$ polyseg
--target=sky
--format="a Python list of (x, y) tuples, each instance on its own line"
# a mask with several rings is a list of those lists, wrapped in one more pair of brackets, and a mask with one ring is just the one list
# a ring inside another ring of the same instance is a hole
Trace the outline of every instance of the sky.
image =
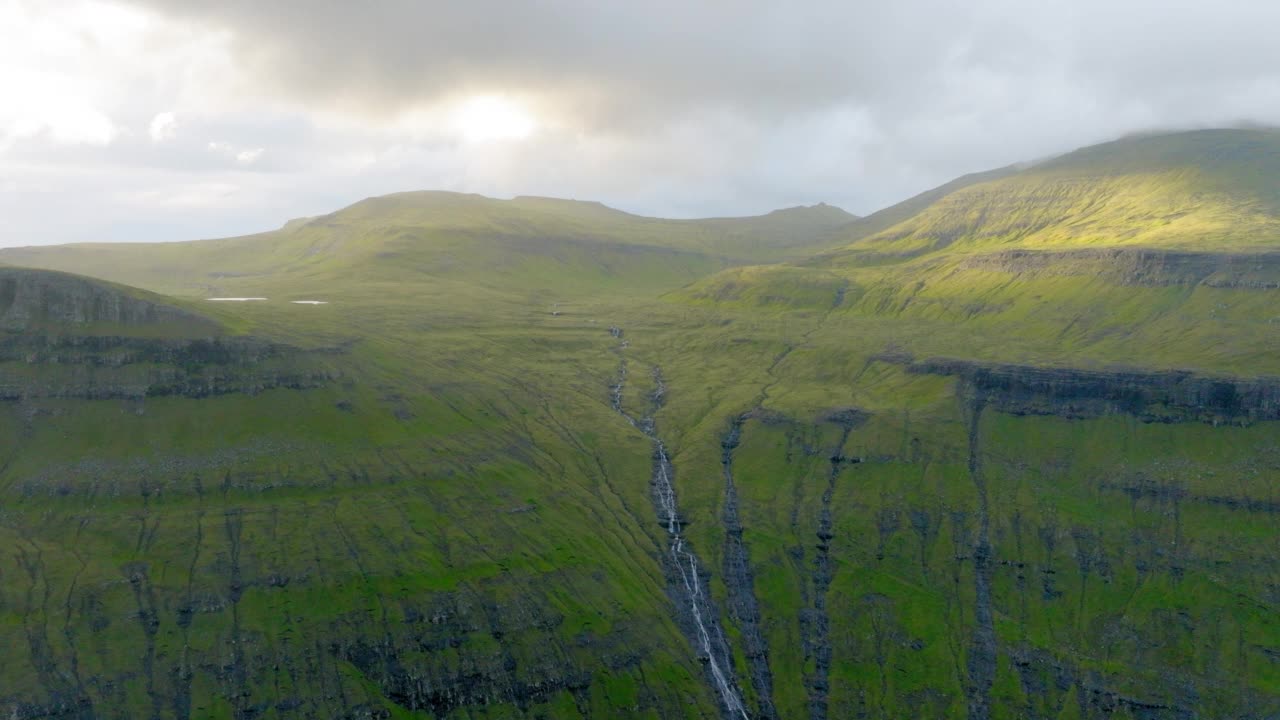
[(863, 215), (963, 174), (1044, 157), (1142, 130), (1280, 123), (1280, 4), (1245, 0), (965, 0), (775, 0), (534, 0), (381, 0), (367, 4), (342, 0), (0, 0), (0, 246), (90, 241), (155, 241), (227, 236), (275, 228), (291, 218), (327, 213), (370, 195), (422, 189), (474, 192), (500, 197), (528, 194), (597, 200), (630, 212), (669, 217), (744, 215), (823, 201)]

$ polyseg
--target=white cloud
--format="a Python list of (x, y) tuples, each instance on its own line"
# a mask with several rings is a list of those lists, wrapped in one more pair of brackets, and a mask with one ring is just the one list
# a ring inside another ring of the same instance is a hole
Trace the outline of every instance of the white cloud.
[(122, 202), (134, 205), (142, 209), (183, 210), (225, 207), (229, 199), (240, 191), (240, 187), (234, 183), (218, 181), (201, 181), (170, 186), (159, 189), (140, 190), (125, 194), (119, 198)]
[(148, 128), (148, 133), (153, 143), (161, 143), (174, 138), (178, 127), (177, 118), (176, 113), (167, 111), (156, 114), (152, 119)]
[(245, 165), (250, 165), (254, 163), (261, 157), (266, 149), (260, 147), (241, 151), (236, 153), (235, 159), (238, 164)]
[(112, 119), (93, 62), (95, 56), (119, 51), (136, 35), (141, 12), (99, 3), (68, 4), (56, 1), (39, 5), (18, 0), (0, 0), (0, 96), (6, 99), (0, 106), (0, 149), (10, 148), (20, 141), (39, 140), (58, 145), (105, 145), (112, 142), (120, 132)]
[(241, 166), (249, 166), (255, 164), (265, 153), (265, 147), (256, 147), (244, 148), (228, 141), (209, 141), (206, 146), (207, 151), (229, 159)]
[(20, 141), (42, 138), (52, 143), (64, 145), (107, 145), (117, 136), (118, 130), (110, 117), (87, 96), (80, 82), (56, 73), (9, 64), (0, 58), (0, 95), (11, 100), (0, 105), (0, 149), (9, 147)]
[[(240, 75), (232, 71), (229, 34), (170, 20), (149, 10), (110, 0), (0, 0), (0, 150), (31, 154), (47, 150), (66, 160), (75, 146), (103, 147), (121, 142), (136, 134), (128, 128), (145, 128), (145, 133), (135, 133), (156, 143), (173, 140), (181, 110), (222, 106)], [(143, 109), (159, 105), (174, 108), (152, 116)]]
[[(0, 133), (0, 148), (6, 148), (21, 140), (44, 137), (56, 144), (69, 145), (108, 145), (119, 133), (110, 118), (96, 108), (67, 97), (46, 96), (42, 98), (35, 98), (33, 93), (27, 96), (33, 98), (32, 104), (10, 115)], [(13, 86), (0, 85), (0, 93), (9, 94), (14, 92)]]

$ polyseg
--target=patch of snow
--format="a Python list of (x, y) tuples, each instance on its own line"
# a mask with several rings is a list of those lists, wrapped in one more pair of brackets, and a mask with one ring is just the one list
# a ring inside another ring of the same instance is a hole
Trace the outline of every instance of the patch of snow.
[(328, 301), (312, 300), (296, 300), (292, 302), (291, 300), (292, 304), (315, 305), (321, 305), (328, 304)]
[(261, 301), (265, 301), (269, 298), (261, 297), (215, 297), (213, 298), (205, 298), (209, 301), (220, 302), (238, 302)]

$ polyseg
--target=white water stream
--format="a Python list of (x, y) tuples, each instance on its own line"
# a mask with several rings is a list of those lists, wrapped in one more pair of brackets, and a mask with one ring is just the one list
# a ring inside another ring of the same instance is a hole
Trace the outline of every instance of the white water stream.
[(748, 720), (749, 716), (738, 694), (718, 662), (713, 648), (711, 634), (702, 615), (702, 589), (696, 556), (685, 548), (685, 542), (682, 536), (673, 486), (671, 482), (670, 465), (663, 443), (655, 438), (659, 461), (657, 476), (659, 502), (666, 517), (666, 525), (670, 540), (671, 555), (679, 570), (690, 601), (690, 606), (702, 651), (707, 658), (709, 668), (722, 700), (732, 716)]
[[(660, 515), (668, 533), (671, 557), (680, 574), (696, 629), (697, 640), (721, 699), (731, 716), (743, 720), (751, 720), (744, 704), (728, 674), (717, 659), (711, 630), (703, 614), (706, 600), (698, 570), (698, 560), (684, 540), (672, 478), (672, 466), (663, 442), (657, 435), (653, 418), (649, 416), (638, 422), (622, 409), (622, 396), (626, 378), (626, 365), (624, 361), (618, 383), (611, 388), (611, 399), (614, 409), (649, 437), (655, 446), (657, 462), (654, 478)], [(656, 384), (653, 399), (655, 406), (660, 406), (666, 389), (661, 377), (655, 374)], [(719, 645), (728, 646), (719, 627), (714, 627)]]

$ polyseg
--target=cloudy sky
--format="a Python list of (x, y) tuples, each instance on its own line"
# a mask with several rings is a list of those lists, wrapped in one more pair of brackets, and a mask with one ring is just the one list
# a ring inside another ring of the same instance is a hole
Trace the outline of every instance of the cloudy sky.
[(275, 227), (289, 218), (327, 212), (366, 196), (410, 189), (448, 189), (502, 196), (533, 194), (594, 199), (634, 212), (667, 216), (747, 214), (823, 200), (863, 214), (967, 172), (1040, 157), (1144, 129), (1280, 122), (1280, 4), (1243, 0), (885, 0), (788, 2), (753, 0), (536, 0), (381, 0), (369, 4), (341, 0), (0, 0), (0, 246), (76, 241), (169, 240), (231, 235)]

